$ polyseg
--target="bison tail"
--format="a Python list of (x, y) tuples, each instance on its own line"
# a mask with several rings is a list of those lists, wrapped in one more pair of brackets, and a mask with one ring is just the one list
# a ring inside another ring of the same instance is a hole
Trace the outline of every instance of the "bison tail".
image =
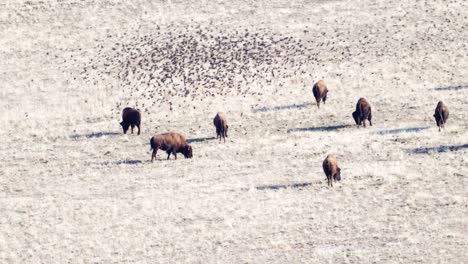
[(320, 96), (320, 92), (316, 84), (313, 86), (313, 94), (315, 98), (318, 98)]
[(443, 116), (442, 109), (439, 109), (438, 113), (439, 111), (440, 120), (443, 122), (441, 123), (445, 123), (445, 120)]
[(324, 161), (323, 168), (327, 176), (328, 178), (328, 176), (332, 171), (332, 166), (330, 162), (328, 161), (326, 161), (325, 163)]
[(333, 172), (333, 167), (331, 163), (330, 162), (328, 163), (327, 164), (328, 171), (331, 172), (329, 173)]

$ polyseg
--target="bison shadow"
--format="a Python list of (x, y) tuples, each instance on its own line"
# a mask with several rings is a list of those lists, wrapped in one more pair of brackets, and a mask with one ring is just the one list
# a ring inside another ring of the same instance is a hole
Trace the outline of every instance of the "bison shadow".
[(439, 91), (456, 91), (466, 89), (468, 89), (468, 85), (457, 85), (459, 86), (454, 86), (440, 87), (434, 88), (434, 90)]
[(298, 183), (283, 185), (269, 185), (257, 186), (256, 189), (259, 190), (275, 190), (292, 188), (293, 189), (306, 187), (312, 185), (312, 182), (306, 182), (304, 183)]
[(117, 165), (123, 164), (127, 164), (132, 165), (140, 164), (143, 162), (140, 160), (118, 160), (120, 161), (115, 161), (111, 163)]
[(308, 132), (326, 131), (332, 131), (341, 129), (349, 127), (351, 127), (351, 125), (337, 125), (333, 126), (327, 126), (317, 127), (299, 128), (295, 128), (289, 129), (288, 128), (287, 133), (298, 132), (303, 132), (310, 131)]
[(187, 143), (190, 143), (188, 144), (193, 143), (204, 142), (206, 141), (213, 140), (216, 138), (214, 137), (207, 137), (203, 138), (197, 138), (187, 139)]
[(124, 164), (131, 165), (135, 165), (143, 163), (143, 161), (139, 160), (128, 160), (129, 159), (125, 160), (109, 161), (106, 161), (98, 164), (103, 165), (119, 165)]
[(281, 106), (265, 107), (255, 109), (251, 110), (255, 113), (260, 112), (266, 112), (283, 110), (292, 109), (299, 109), (308, 107), (312, 103), (304, 103), (300, 104), (293, 104)]
[(76, 134), (69, 136), (74, 139), (85, 138), (99, 138), (105, 136), (115, 136), (120, 134), (121, 133), (113, 132), (96, 132), (98, 133), (92, 132), (93, 133), (83, 134)]
[(427, 154), (433, 152), (448, 152), (457, 151), (462, 149), (466, 149), (468, 148), (468, 144), (465, 144), (461, 145), (442, 146), (432, 147), (418, 148), (407, 150), (407, 152), (414, 154)]
[(407, 132), (417, 132), (431, 128), (428, 126), (424, 127), (416, 127), (404, 128), (396, 129), (382, 130), (374, 132), (372, 133), (381, 135), (392, 134), (397, 134)]

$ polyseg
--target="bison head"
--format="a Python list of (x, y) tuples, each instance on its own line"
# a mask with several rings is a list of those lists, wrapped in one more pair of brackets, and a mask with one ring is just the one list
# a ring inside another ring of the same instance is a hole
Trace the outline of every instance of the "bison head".
[(187, 146), (181, 149), (181, 153), (183, 154), (185, 158), (192, 158), (193, 154), (192, 153), (192, 147), (189, 145), (187, 145)]
[(128, 130), (130, 125), (127, 123), (121, 122), (120, 125), (122, 126), (124, 134), (126, 134), (126, 133)]
[(339, 168), (337, 168), (337, 173), (335, 177), (336, 182), (337, 181), (340, 181), (341, 179), (341, 169)]
[(358, 115), (357, 111), (354, 111), (352, 114), (353, 117), (355, 121), (356, 125), (359, 125)]

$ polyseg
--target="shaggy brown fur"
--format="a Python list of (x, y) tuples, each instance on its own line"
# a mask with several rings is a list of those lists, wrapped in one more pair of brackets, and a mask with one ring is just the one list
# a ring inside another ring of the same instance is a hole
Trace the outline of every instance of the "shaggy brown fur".
[(341, 179), (341, 169), (338, 167), (336, 159), (331, 155), (328, 155), (323, 162), (322, 166), (325, 173), (327, 177), (328, 183), (329, 186), (333, 187), (333, 181), (340, 181)]
[(353, 117), (356, 123), (357, 126), (362, 125), (366, 128), (365, 120), (367, 119), (369, 122), (370, 126), (372, 126), (372, 114), (371, 107), (367, 100), (364, 98), (360, 98), (357, 103), (356, 105), (356, 109), (352, 114)]
[(167, 159), (169, 160), (171, 152), (174, 156), (176, 160), (177, 158), (176, 153), (181, 153), (187, 158), (192, 158), (192, 148), (187, 142), (183, 136), (177, 133), (166, 133), (160, 134), (155, 136), (151, 138), (150, 143), (152, 151), (151, 161), (156, 158), (157, 150), (160, 149), (167, 152), (168, 156)]
[(219, 136), (219, 141), (221, 141), (221, 136), (224, 140), (224, 143), (226, 140), (224, 139), (228, 137), (227, 133), (228, 129), (229, 126), (228, 126), (226, 118), (224, 114), (225, 113), (218, 112), (215, 117), (213, 121), (214, 125), (216, 128), (217, 139)]
[(138, 129), (138, 135), (140, 135), (140, 130), (141, 116), (139, 111), (135, 109), (129, 107), (125, 107), (127, 108), (123, 109), (122, 118), (123, 121), (120, 124), (122, 127), (125, 135), (130, 125), (131, 127), (131, 132), (133, 135), (133, 130), (136, 125)]
[(319, 108), (320, 106), (320, 101), (322, 100), (324, 104), (325, 104), (327, 97), (328, 90), (326, 85), (323, 80), (319, 80), (319, 81), (315, 83), (312, 90), (313, 92), (313, 94), (316, 100), (317, 107)]
[(435, 110), (434, 117), (436, 121), (438, 128), (439, 126), (439, 131), (441, 131), (441, 128), (445, 128), (445, 126), (444, 126), (448, 118), (449, 114), (449, 112), (447, 106), (441, 101), (439, 101)]

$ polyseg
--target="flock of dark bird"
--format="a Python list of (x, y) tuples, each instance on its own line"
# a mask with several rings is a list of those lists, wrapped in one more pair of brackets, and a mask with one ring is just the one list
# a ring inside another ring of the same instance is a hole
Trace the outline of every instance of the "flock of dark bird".
[[(126, 43), (115, 43), (110, 50), (104, 50), (110, 47), (99, 46), (100, 54), (107, 53), (103, 61), (96, 60), (84, 68), (83, 75), (87, 74), (90, 70), (99, 67), (102, 72), (116, 72), (118, 82), (123, 92), (130, 97), (117, 103), (115, 110), (119, 111), (132, 100), (137, 102), (136, 106), (146, 112), (153, 105), (172, 105), (171, 98), (180, 97), (188, 100), (196, 98), (201, 99), (209, 96), (248, 95), (256, 93), (250, 90), (254, 83), (260, 86), (269, 85), (274, 79), (280, 88), (288, 79), (299, 74), (305, 74), (304, 66), (312, 64), (315, 59), (311, 44), (298, 38), (274, 33), (267, 29), (219, 29), (212, 27), (203, 27), (199, 25), (189, 25), (174, 27), (156, 27), (151, 34), (139, 35), (132, 38)], [(150, 101), (152, 105), (138, 104), (138, 101)]]

